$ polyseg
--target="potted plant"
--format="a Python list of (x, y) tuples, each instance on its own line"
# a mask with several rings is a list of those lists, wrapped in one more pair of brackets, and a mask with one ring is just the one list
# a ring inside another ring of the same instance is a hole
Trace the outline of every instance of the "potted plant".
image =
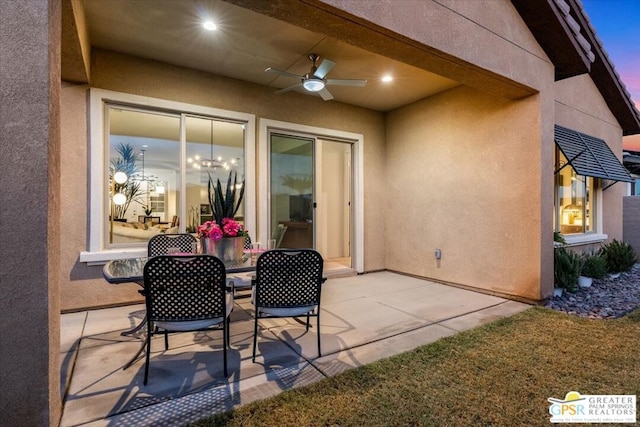
[(237, 178), (237, 172), (230, 171), (225, 191), (223, 191), (220, 180), (214, 186), (212, 176), (209, 174), (208, 191), (208, 197), (214, 221), (207, 221), (197, 228), (197, 233), (200, 238), (204, 252), (215, 255), (224, 261), (235, 260), (241, 258), (248, 233), (241, 224), (234, 219), (243, 199), (244, 191), (244, 181), (238, 185)]
[(578, 285), (582, 288), (587, 288), (591, 286), (593, 279), (601, 279), (605, 277), (607, 272), (607, 264), (605, 258), (598, 254), (582, 254), (580, 261), (581, 265), (580, 274), (578, 281)]
[[(234, 218), (242, 202), (244, 194), (244, 180), (238, 185), (237, 178), (237, 172), (230, 171), (225, 191), (223, 191), (219, 178), (215, 186), (209, 173), (208, 190), (208, 199), (215, 222), (221, 227), (224, 218)], [(239, 187), (239, 194), (236, 193)]]
[(619, 241), (615, 239), (601, 247), (599, 253), (606, 261), (608, 273), (614, 278), (618, 277), (621, 272), (629, 271), (638, 260), (638, 256), (632, 247), (628, 243)]
[[(563, 246), (555, 249), (554, 252), (554, 282), (556, 287), (571, 292), (575, 292), (577, 288), (578, 277), (580, 274), (580, 258), (575, 252), (568, 250)], [(554, 290), (554, 296), (557, 294)]]

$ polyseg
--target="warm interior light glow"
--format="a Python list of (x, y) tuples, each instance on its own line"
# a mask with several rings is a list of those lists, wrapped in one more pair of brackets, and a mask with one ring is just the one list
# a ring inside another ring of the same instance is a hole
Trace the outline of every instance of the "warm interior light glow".
[(303, 82), (303, 87), (307, 90), (312, 92), (316, 92), (320, 91), (325, 88), (325, 84), (324, 80), (315, 78), (311, 78), (306, 80)]
[(210, 31), (214, 31), (217, 29), (217, 25), (212, 21), (210, 20), (203, 22), (203, 26), (206, 30)]
[(126, 196), (122, 193), (118, 193), (114, 195), (113, 199), (113, 203), (116, 205), (123, 205), (126, 201)]
[(160, 185), (156, 186), (156, 192), (159, 194), (164, 194), (165, 192), (165, 187)]
[(393, 77), (390, 75), (384, 75), (381, 80), (386, 83), (393, 81)]

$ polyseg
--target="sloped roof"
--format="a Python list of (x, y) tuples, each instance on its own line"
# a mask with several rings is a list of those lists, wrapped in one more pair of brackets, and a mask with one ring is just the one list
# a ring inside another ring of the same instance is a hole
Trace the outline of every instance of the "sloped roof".
[(588, 73), (591, 77), (612, 112), (621, 125), (624, 135), (640, 134), (640, 114), (615, 69), (587, 16), (580, 0), (510, 0), (527, 25), (538, 42), (556, 67), (555, 75), (557, 80)]

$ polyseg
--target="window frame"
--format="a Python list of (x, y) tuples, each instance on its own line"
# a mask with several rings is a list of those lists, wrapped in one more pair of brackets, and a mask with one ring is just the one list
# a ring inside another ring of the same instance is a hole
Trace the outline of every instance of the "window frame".
[[(89, 144), (88, 142), (89, 154), (88, 172), (89, 176), (88, 194), (89, 204), (87, 211), (88, 231), (88, 250), (80, 252), (80, 262), (91, 264), (102, 264), (113, 259), (143, 257), (147, 255), (147, 246), (109, 248), (105, 236), (104, 229), (107, 198), (106, 183), (108, 179), (108, 144), (106, 140), (109, 131), (105, 104), (119, 104), (147, 111), (175, 113), (181, 115), (180, 148), (181, 185), (185, 185), (186, 165), (186, 146), (182, 142), (186, 137), (186, 130), (184, 126), (185, 115), (199, 115), (246, 123), (244, 144), (245, 160), (245, 182), (255, 184), (255, 131), (256, 117), (252, 114), (214, 108), (180, 102), (124, 93), (101, 89), (91, 88), (89, 92)], [(256, 207), (255, 200), (256, 190), (255, 185), (247, 185), (244, 201), (245, 205), (245, 226), (251, 230), (256, 230)], [(185, 200), (180, 200), (181, 205), (185, 205)], [(181, 198), (186, 197), (183, 190)]]

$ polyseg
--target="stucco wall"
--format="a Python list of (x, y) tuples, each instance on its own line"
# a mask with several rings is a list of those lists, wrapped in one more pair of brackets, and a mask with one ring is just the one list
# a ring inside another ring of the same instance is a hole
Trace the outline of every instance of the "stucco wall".
[(0, 198), (0, 322), (2, 333), (0, 340), (0, 426), (37, 426), (58, 425), (61, 412), (60, 379), (59, 253), (60, 249), (59, 171), (60, 139), (59, 129), (60, 55), (60, 2), (43, 0), (36, 2), (2, 2), (0, 7)]
[[(382, 209), (392, 214), (386, 215), (387, 268), (421, 276), (491, 291), (533, 299), (540, 299), (541, 265), (541, 235), (540, 130), (537, 96), (515, 101), (489, 96), (473, 89), (460, 87), (394, 111), (388, 118), (388, 147), (387, 151), (388, 195)], [(438, 261), (433, 254), (436, 248), (442, 250), (442, 259)]]
[[(606, 104), (600, 93), (589, 76), (578, 76), (556, 82), (555, 93), (556, 98), (555, 113), (555, 123), (560, 125), (604, 140), (619, 160), (622, 161), (622, 129)], [(622, 226), (623, 204), (622, 199), (625, 194), (626, 188), (625, 183), (617, 183), (602, 192), (602, 215), (603, 233), (607, 234), (609, 240), (614, 239), (622, 240)]]
[[(382, 42), (375, 33), (385, 33), (389, 30), (409, 39), (419, 53), (395, 46), (392, 52), (379, 52), (460, 82), (466, 85), (497, 96), (516, 98), (534, 94), (529, 88), (538, 89), (540, 84), (540, 61), (549, 61), (546, 55), (524, 23), (509, 0), (495, 0), (484, 2), (472, 0), (426, 0), (403, 2), (403, 7), (398, 7), (398, 3), (393, 1), (362, 2), (347, 0), (320, 0), (326, 4), (353, 15), (365, 26), (375, 28), (374, 32), (363, 39), (350, 32), (349, 37), (352, 41), (369, 50), (383, 49), (390, 44), (389, 40)], [(340, 27), (330, 28), (325, 31), (340, 32)]]
[(631, 245), (638, 254), (640, 254), (640, 196), (625, 196), (623, 199), (623, 230), (624, 228), (623, 240)]
[[(383, 197), (385, 151), (384, 142), (385, 133), (384, 114), (335, 102), (326, 102), (316, 97), (292, 93), (285, 96), (275, 96), (271, 88), (106, 51), (93, 51), (91, 86), (98, 88), (254, 114), (259, 118), (264, 118), (364, 134), (365, 187), (365, 253), (364, 266), (366, 271), (384, 268), (384, 245), (380, 245), (380, 230), (384, 228), (383, 213), (378, 208)], [(109, 285), (103, 280), (100, 266), (87, 266), (78, 260), (79, 253), (87, 249), (88, 159), (86, 86), (65, 85), (63, 89), (62, 151), (63, 209), (63, 244), (65, 248), (62, 265), (62, 310), (68, 310), (140, 300), (136, 285)]]

